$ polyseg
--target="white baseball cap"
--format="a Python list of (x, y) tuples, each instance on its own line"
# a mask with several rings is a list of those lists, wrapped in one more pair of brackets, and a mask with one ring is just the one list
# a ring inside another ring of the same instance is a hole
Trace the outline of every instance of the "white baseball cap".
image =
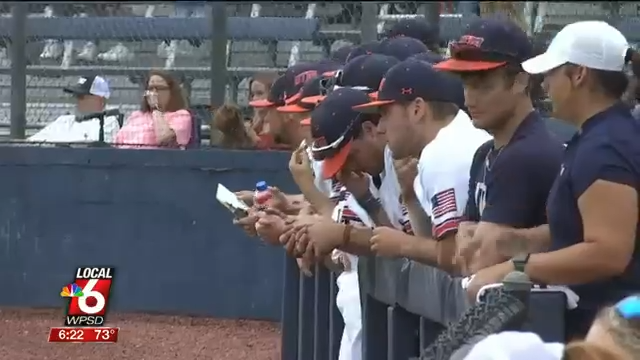
[(93, 95), (102, 97), (106, 99), (110, 98), (110, 91), (109, 86), (107, 82), (103, 77), (99, 76), (84, 76), (79, 78), (78, 82), (74, 85), (63, 89), (64, 92), (72, 94), (76, 96), (83, 95)]
[(626, 56), (629, 46), (626, 38), (620, 31), (603, 21), (580, 21), (565, 26), (552, 40), (546, 52), (522, 63), (522, 69), (531, 74), (539, 74), (547, 72), (564, 64), (569, 63), (593, 69), (609, 71), (622, 71), (626, 63)]
[(564, 351), (564, 344), (560, 343), (546, 343), (537, 335), (533, 333), (523, 332), (515, 332), (511, 331), (490, 335), (474, 346), (463, 360), (562, 360)]

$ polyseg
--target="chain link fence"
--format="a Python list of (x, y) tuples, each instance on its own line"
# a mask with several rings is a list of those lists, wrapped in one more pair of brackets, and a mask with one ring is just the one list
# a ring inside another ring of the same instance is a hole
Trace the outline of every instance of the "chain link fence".
[[(185, 90), (192, 104), (209, 104), (224, 93), (224, 98), (242, 105), (247, 103), (248, 78), (255, 72), (280, 70), (295, 62), (321, 59), (341, 45), (376, 38), (396, 19), (419, 16), (440, 19), (442, 37), (451, 36), (460, 31), (464, 21), (450, 21), (471, 14), (504, 13), (519, 23), (531, 33), (553, 34), (564, 25), (577, 20), (600, 19), (615, 21), (622, 19), (637, 19), (639, 2), (610, 2), (561, 3), (543, 2), (393, 2), (313, 3), (309, 2), (283, 3), (278, 2), (266, 3), (223, 2), (218, 5), (203, 2), (103, 3), (56, 3), (52, 5), (24, 2), (17, 5), (2, 4), (0, 16), (9, 19), (27, 14), (26, 23), (19, 21), (4, 21), (0, 28), (0, 127), (5, 135), (13, 117), (15, 123), (22, 116), (26, 121), (27, 134), (73, 109), (73, 100), (62, 93), (62, 87), (74, 83), (80, 74), (100, 74), (109, 80), (112, 92), (111, 105), (118, 105), (125, 114), (137, 109), (141, 96), (141, 79), (152, 69), (165, 69), (173, 72), (182, 79)], [(216, 39), (216, 23), (227, 24), (223, 47)], [(39, 25), (29, 22), (37, 19), (47, 19), (54, 22)], [(26, 63), (26, 83), (12, 77), (23, 76)], [(26, 98), (22, 100), (18, 96), (26, 86)], [(20, 136), (20, 127), (16, 127), (13, 135)], [(22, 52), (21, 56), (12, 55), (12, 50)], [(226, 88), (221, 88), (221, 82), (227, 83)], [(11, 115), (12, 102), (15, 108)]]

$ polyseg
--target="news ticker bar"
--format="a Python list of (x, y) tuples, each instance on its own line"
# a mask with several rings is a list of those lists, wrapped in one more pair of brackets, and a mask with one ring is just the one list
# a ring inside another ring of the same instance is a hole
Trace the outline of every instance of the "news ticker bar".
[(116, 343), (118, 339), (119, 328), (113, 327), (53, 327), (50, 331), (48, 339), (48, 342), (63, 343)]

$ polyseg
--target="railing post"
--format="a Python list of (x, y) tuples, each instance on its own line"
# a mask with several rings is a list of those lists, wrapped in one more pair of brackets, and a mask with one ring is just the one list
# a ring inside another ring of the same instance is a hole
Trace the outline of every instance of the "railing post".
[(10, 126), (10, 135), (11, 139), (25, 139), (26, 117), (26, 72), (27, 68), (26, 47), (26, 22), (28, 10), (28, 4), (25, 2), (15, 2), (12, 7), (12, 29), (10, 51), (11, 49), (11, 83)]
[(361, 32), (361, 39), (362, 43), (376, 41), (378, 37), (377, 28), (377, 16), (378, 2), (362, 2), (362, 12), (360, 28)]
[(209, 2), (211, 9), (211, 16), (212, 26), (211, 41), (210, 86), (210, 102), (213, 108), (223, 105), (225, 101), (227, 77), (226, 55), (227, 41), (227, 25), (226, 2), (220, 1)]

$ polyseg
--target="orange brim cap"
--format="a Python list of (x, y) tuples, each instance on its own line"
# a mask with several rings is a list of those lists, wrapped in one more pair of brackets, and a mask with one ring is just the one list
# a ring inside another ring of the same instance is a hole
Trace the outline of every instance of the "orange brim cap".
[(329, 179), (335, 176), (344, 166), (350, 152), (351, 146), (351, 142), (349, 142), (333, 156), (329, 158), (325, 158), (322, 163), (323, 172), (323, 176), (325, 179)]
[(311, 109), (308, 109), (298, 105), (299, 104), (289, 104), (291, 105), (280, 106), (282, 107), (277, 107), (277, 111), (285, 113), (302, 113), (311, 111)]
[(301, 97), (301, 93), (299, 92), (294, 95), (286, 99), (285, 100), (285, 104), (287, 105), (298, 102)]
[(433, 65), (433, 68), (444, 71), (461, 72), (483, 71), (495, 69), (500, 67), (506, 65), (507, 62), (496, 62), (476, 61), (472, 61), (462, 60), (450, 58), (437, 64)]
[(381, 106), (382, 106), (390, 104), (397, 102), (394, 100), (375, 100), (377, 101), (372, 101), (368, 103), (359, 105), (353, 107), (353, 109), (358, 111), (361, 112), (377, 112)]
[(322, 95), (316, 95), (318, 96), (313, 96), (302, 98), (300, 101), (303, 103), (312, 105), (316, 105), (326, 98), (326, 96)]
[(262, 100), (257, 100), (249, 102), (249, 105), (252, 107), (258, 108), (271, 107), (275, 105), (276, 104), (272, 102), (265, 99), (260, 99)]
[(307, 126), (311, 125), (311, 119), (310, 117), (308, 118), (302, 119), (300, 122), (301, 125)]

